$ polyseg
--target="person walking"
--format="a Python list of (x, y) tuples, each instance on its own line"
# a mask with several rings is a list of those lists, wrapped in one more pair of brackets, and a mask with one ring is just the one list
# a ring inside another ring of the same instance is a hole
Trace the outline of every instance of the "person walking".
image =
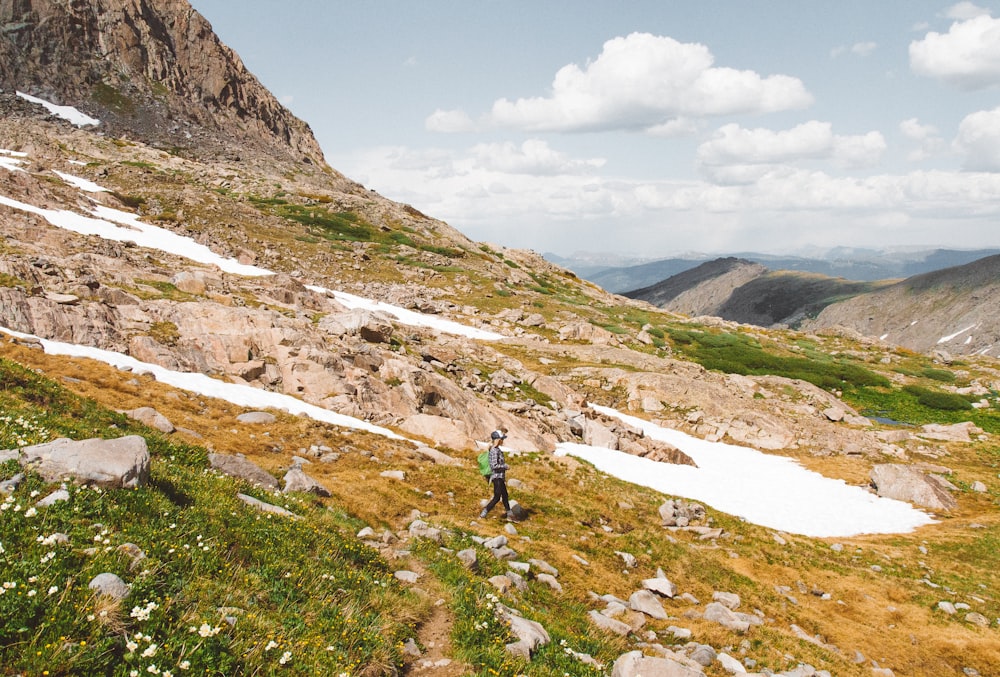
[(509, 467), (506, 463), (501, 445), (506, 436), (507, 428), (500, 428), (491, 432), (491, 445), (488, 452), (489, 463), (491, 472), (487, 479), (493, 485), (493, 497), (479, 514), (479, 518), (485, 518), (498, 502), (502, 502), (508, 520), (514, 520), (514, 515), (510, 506), (505, 478), (505, 474)]

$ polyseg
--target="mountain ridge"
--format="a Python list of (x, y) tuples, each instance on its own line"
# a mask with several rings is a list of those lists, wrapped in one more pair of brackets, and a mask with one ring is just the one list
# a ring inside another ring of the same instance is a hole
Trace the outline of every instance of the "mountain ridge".
[(91, 2), (65, 2), (58, 0), (1, 0), (0, 9), (0, 87), (8, 93), (19, 90), (59, 104), (73, 106), (101, 120), (101, 130), (114, 136), (132, 136), (165, 148), (183, 149), (188, 153), (246, 153), (257, 146), (325, 166), (324, 156), (308, 125), (295, 117), (245, 68), (238, 55), (219, 41), (208, 22), (185, 0), (95, 0)]

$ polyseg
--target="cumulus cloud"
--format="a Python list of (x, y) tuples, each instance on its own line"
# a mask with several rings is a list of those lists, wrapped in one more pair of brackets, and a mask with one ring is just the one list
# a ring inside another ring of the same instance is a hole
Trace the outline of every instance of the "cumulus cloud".
[[(719, 172), (746, 173), (742, 180), (723, 183), (700, 180), (644, 180), (606, 174), (608, 167), (597, 168), (542, 145), (473, 146), (462, 150), (386, 148), (369, 149), (341, 158), (343, 169), (379, 192), (445, 220), (474, 239), (539, 250), (594, 249), (654, 252), (763, 250), (790, 249), (800, 245), (841, 245), (878, 246), (890, 241), (914, 244), (941, 243), (944, 236), (950, 245), (974, 247), (995, 240), (995, 224), (1000, 215), (1000, 171), (925, 171), (897, 174), (835, 176), (812, 167), (795, 165), (821, 155), (832, 158), (845, 148), (872, 145), (868, 135), (839, 137), (821, 122), (784, 132), (731, 129), (732, 147), (714, 146), (717, 159), (737, 163), (718, 166)], [(992, 129), (993, 164), (999, 163), (997, 110), (982, 115), (993, 119), (993, 128), (972, 115), (962, 131), (973, 146), (983, 141), (982, 132)], [(540, 173), (560, 163), (574, 173)], [(737, 164), (744, 160), (769, 158), (770, 164)], [(933, 134), (918, 122), (908, 125), (920, 133)]]
[(887, 147), (881, 133), (873, 132), (858, 136), (839, 136), (834, 134), (830, 122), (809, 121), (788, 130), (776, 131), (761, 128), (747, 129), (733, 123), (721, 127), (710, 140), (702, 144), (697, 151), (697, 163), (704, 173), (718, 183), (728, 184), (753, 182), (773, 172), (776, 165), (794, 164), (806, 160), (831, 159), (844, 169), (871, 166), (878, 162)]
[(471, 153), (478, 166), (484, 169), (506, 173), (542, 175), (573, 174), (584, 172), (598, 168), (605, 164), (605, 160), (600, 158), (583, 160), (573, 159), (564, 154), (553, 149), (544, 141), (533, 139), (524, 142), (519, 146), (509, 142), (501, 143), (478, 144), (472, 148)]
[(446, 110), (436, 109), (425, 121), (425, 128), (429, 131), (447, 133), (471, 132), (476, 131), (477, 127), (476, 123), (463, 111), (459, 110)]
[[(813, 99), (799, 79), (785, 75), (762, 76), (753, 71), (714, 66), (714, 55), (702, 44), (679, 42), (671, 38), (642, 32), (605, 41), (601, 54), (584, 65), (568, 64), (556, 72), (549, 95), (511, 100), (503, 98), (496, 101), (482, 121), (488, 125), (532, 131), (652, 130), (660, 135), (674, 133), (683, 126), (684, 118), (781, 111), (809, 106)], [(457, 113), (438, 111), (428, 119), (428, 129), (451, 132), (449, 122), (458, 117)]]
[[(941, 80), (955, 87), (965, 90), (982, 89), (1000, 84), (1000, 20), (981, 13), (952, 24), (947, 33), (928, 32), (923, 39), (911, 42), (909, 49), (910, 66), (915, 73)], [(954, 7), (962, 7), (971, 3), (962, 3)]]
[(962, 1), (946, 9), (943, 15), (948, 18), (956, 20), (966, 20), (985, 15), (989, 15), (989, 10), (978, 6), (971, 2), (967, 1)]
[(990, 172), (1000, 172), (1000, 107), (987, 111), (980, 111), (966, 116), (960, 124), (958, 134), (953, 144), (955, 150), (965, 155), (964, 167), (968, 170)]

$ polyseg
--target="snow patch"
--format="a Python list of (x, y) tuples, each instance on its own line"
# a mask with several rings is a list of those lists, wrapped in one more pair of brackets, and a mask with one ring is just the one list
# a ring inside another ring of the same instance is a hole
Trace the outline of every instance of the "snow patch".
[(343, 427), (366, 431), (396, 440), (411, 441), (388, 429), (314, 405), (309, 404), (288, 395), (259, 389), (247, 385), (224, 382), (199, 373), (190, 373), (174, 371), (112, 351), (49, 340), (16, 331), (0, 326), (0, 332), (21, 338), (38, 339), (47, 354), (91, 358), (121, 369), (129, 369), (135, 373), (149, 372), (160, 382), (194, 393), (227, 401), (235, 405), (250, 408), (268, 408), (282, 410), (294, 415), (304, 415), (316, 420)]
[(861, 534), (888, 533), (905, 533), (934, 521), (929, 515), (904, 502), (879, 497), (865, 490), (805, 469), (793, 459), (769, 455), (747, 447), (702, 440), (605, 407), (591, 405), (594, 409), (642, 429), (648, 437), (671, 444), (690, 456), (698, 467), (663, 463), (613, 450), (570, 443), (558, 444), (557, 454), (575, 456), (591, 463), (600, 470), (623, 480), (668, 494), (705, 502), (714, 508), (766, 527), (813, 537), (843, 537)]
[(941, 337), (936, 343), (939, 344), (947, 342), (962, 334), (975, 328), (980, 324), (976, 323), (963, 328), (952, 334), (945, 336)]
[(100, 124), (100, 120), (89, 116), (71, 106), (65, 106), (54, 104), (45, 100), (17, 91), (16, 95), (30, 102), (41, 105), (47, 109), (50, 113), (70, 122), (70, 123), (80, 127)]
[(107, 192), (107, 189), (104, 188), (93, 182), (86, 179), (69, 174), (53, 170), (62, 180), (86, 192)]

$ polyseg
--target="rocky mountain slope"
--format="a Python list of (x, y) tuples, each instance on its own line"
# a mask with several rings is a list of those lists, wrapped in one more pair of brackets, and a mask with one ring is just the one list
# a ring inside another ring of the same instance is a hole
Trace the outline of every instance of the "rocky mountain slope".
[(711, 261), (650, 286), (625, 293), (627, 297), (643, 300), (670, 311), (692, 316), (716, 316), (731, 321), (767, 327), (781, 325), (798, 327), (806, 318), (814, 317), (825, 307), (842, 298), (864, 293), (879, 285), (792, 271), (772, 271), (759, 263), (730, 257)]
[(95, 0), (87, 3), (64, 0), (1, 0), (0, 9), (0, 88), (7, 92), (21, 91), (59, 105), (70, 105), (101, 121), (99, 132), (115, 137), (134, 138), (155, 146), (195, 153), (240, 155), (255, 147), (323, 166), (323, 155), (308, 126), (285, 109), (245, 68), (237, 54), (220, 42), (207, 21), (184, 0)]
[[(422, 571), (396, 577), (449, 603), (418, 602), (419, 613), (381, 607), (386, 600), (343, 601), (344, 590), (373, 584), (336, 582), (327, 603), (295, 602), (301, 591), (281, 587), (281, 567), (233, 573), (239, 605), (217, 598), (226, 562), (195, 570), (205, 577), (145, 601), (109, 602), (107, 626), (91, 599), (86, 640), (122, 665), (142, 615), (193, 598), (209, 629), (180, 612), (164, 654), (196, 635), (208, 642), (227, 624), (241, 653), (218, 644), (218, 658), (265, 660), (268, 647), (253, 644), (256, 607), (266, 595), (242, 589), (250, 576), (275, 586), (276, 613), (287, 613), (288, 653), (326, 657), (328, 637), (297, 636), (346, 608), (339, 636), (379, 636), (382, 617), (393, 638), (378, 653), (336, 659), (346, 674), (448, 674), (632, 675), (658, 669), (717, 676), (756, 666), (771, 673), (868, 675), (894, 664), (901, 674), (944, 674), (995, 665), (996, 555), (975, 545), (997, 539), (995, 456), (1000, 369), (985, 357), (950, 366), (846, 332), (771, 331), (708, 317), (691, 319), (604, 291), (532, 253), (472, 241), (447, 224), (378, 195), (325, 166), (308, 129), (272, 100), (185, 2), (1, 2), (4, 48), (0, 135), (0, 325), (16, 332), (130, 356), (150, 365), (283, 395), (394, 431), (403, 440), (360, 433), (281, 412), (249, 420), (236, 404), (166, 386), (150, 376), (44, 353), (35, 338), (3, 337), (0, 404), (21, 417), (0, 416), (0, 433), (14, 449), (0, 463), (23, 532), (0, 532), (29, 548), (49, 548), (50, 533), (34, 535), (34, 515), (64, 519), (70, 567), (107, 566), (140, 590), (159, 574), (171, 584), (192, 572), (167, 566), (176, 554), (155, 542), (193, 510), (190, 540), (206, 538), (237, 562), (248, 557), (250, 530), (233, 535), (231, 518), (247, 521), (236, 489), (287, 517), (306, 515), (308, 528), (274, 526), (258, 547), (278, 554), (277, 534), (307, 545), (319, 530), (356, 528), (337, 549), (337, 571), (350, 570), (362, 547)], [(579, 461), (550, 454), (559, 445), (580, 443), (690, 468), (689, 455), (600, 410), (599, 403), (709, 441), (739, 444), (778, 454), (853, 485), (868, 486), (877, 466), (910, 466), (908, 479), (956, 501), (925, 508), (942, 513), (941, 524), (888, 540), (864, 536), (831, 542), (788, 535), (606, 477)], [(73, 438), (137, 435), (149, 442), (150, 484), (93, 496), (84, 526), (67, 509), (24, 506), (60, 484), (17, 467), (32, 435), (49, 440), (37, 419)], [(472, 522), (484, 485), (471, 468), (477, 442), (500, 425), (508, 428), (528, 520), (497, 533), (496, 524)], [(106, 556), (79, 546), (82, 535), (137, 528), (134, 510), (155, 524), (158, 537)], [(238, 455), (287, 492), (216, 484), (214, 473)], [(564, 641), (482, 646), (482, 631), (538, 630), (520, 612)], [(80, 108), (102, 123), (80, 128), (17, 96), (14, 89)], [(17, 627), (0, 624), (1, 664), (36, 669)], [(114, 81), (134, 107), (100, 104), (105, 62), (134, 76)], [(410, 632), (415, 651), (465, 657), (460, 662), (424, 666), (393, 643)], [(0, 547), (0, 576), (23, 589), (30, 574)], [(2, 618), (23, 618), (27, 597), (1, 596)], [(298, 586), (324, 591), (330, 584), (303, 561)], [(64, 631), (39, 626), (40, 654), (62, 645)], [(311, 666), (275, 660), (255, 667), (309, 674)], [(483, 615), (472, 620), (464, 603), (471, 593)], [(942, 600), (970, 607), (950, 613), (933, 606)], [(390, 305), (357, 307), (351, 294)], [(65, 652), (75, 660), (88, 652), (79, 642)], [(370, 626), (350, 625), (378, 606)], [(164, 566), (138, 564), (149, 552)], [(320, 484), (289, 483), (307, 473)], [(874, 415), (912, 425), (877, 424)], [(448, 631), (430, 632), (436, 618)]]
[(875, 336), (887, 342), (921, 352), (940, 350), (957, 355), (989, 354), (996, 356), (1000, 345), (1000, 319), (996, 311), (1000, 303), (1000, 255), (993, 255), (968, 264), (913, 277), (871, 293), (859, 295), (828, 306), (814, 318), (802, 323), (804, 329), (836, 325), (848, 327), (869, 336)]

